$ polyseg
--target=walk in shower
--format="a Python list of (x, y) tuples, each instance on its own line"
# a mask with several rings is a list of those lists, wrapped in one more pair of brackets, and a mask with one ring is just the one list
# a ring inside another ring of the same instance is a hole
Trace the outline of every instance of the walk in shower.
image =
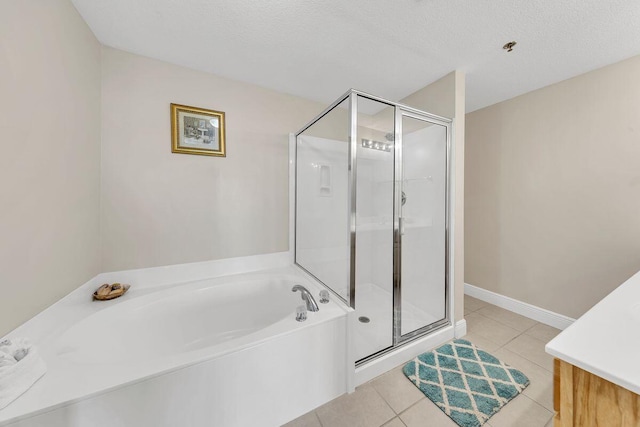
[(295, 135), (295, 263), (321, 282), (348, 305), (355, 309), (357, 319), (354, 340), (355, 361), (360, 364), (450, 323), (448, 296), (448, 186), (451, 131), (451, 120), (351, 89)]

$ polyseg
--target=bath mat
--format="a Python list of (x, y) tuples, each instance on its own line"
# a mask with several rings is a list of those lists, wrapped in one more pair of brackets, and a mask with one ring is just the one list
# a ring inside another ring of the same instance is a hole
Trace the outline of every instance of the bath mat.
[(461, 427), (477, 427), (482, 425), (494, 414), (529, 385), (529, 379), (521, 372), (509, 366), (490, 354), (479, 349), (467, 340), (458, 339), (420, 355), (405, 365), (403, 371), (406, 377), (415, 385), (448, 416)]

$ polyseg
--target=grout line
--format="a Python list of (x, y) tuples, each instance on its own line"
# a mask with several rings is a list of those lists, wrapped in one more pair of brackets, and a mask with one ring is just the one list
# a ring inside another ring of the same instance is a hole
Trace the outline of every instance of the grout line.
[(530, 338), (540, 342), (543, 346), (543, 348), (545, 344), (546, 346), (546, 342), (545, 341), (538, 338), (534, 336), (527, 334), (525, 333), (527, 332), (523, 332), (522, 336), (526, 334), (529, 338)]
[(517, 335), (505, 343), (502, 348), (506, 347), (509, 344), (514, 341), (524, 333), (521, 333)]
[(398, 416), (399, 414), (384, 397), (373, 387), (376, 392), (382, 399), (391, 409), (395, 416)]
[(538, 325), (542, 323), (538, 322), (536, 322), (535, 324), (525, 330), (523, 333), (526, 333)]
[[(481, 335), (478, 335), (478, 338), (480, 338), (496, 345), (497, 346), (496, 348), (489, 351), (484, 346), (480, 346), (479, 349), (487, 352), (491, 353), (500, 349), (504, 347), (505, 343), (504, 345), (489, 338), (487, 338)], [(466, 339), (471, 342), (478, 347), (477, 342), (476, 342), (471, 338), (470, 338), (465, 335), (466, 336), (462, 339)]]
[[(398, 415), (389, 402), (387, 402), (385, 398), (380, 394), (376, 388), (372, 383), (373, 380), (370, 380), (370, 381), (365, 384), (370, 384), (370, 386), (373, 390), (391, 410), (394, 414), (394, 415), (395, 416), (390, 419), (385, 421), (382, 425), (390, 421)], [(375, 378), (378, 378), (386, 374), (386, 373), (385, 373)]]
[[(521, 393), (523, 395), (538, 404), (538, 405), (551, 412), (553, 418), (554, 410), (550, 409), (545, 406), (535, 398), (524, 393), (529, 388), (525, 388)], [(533, 364), (539, 367), (541, 366), (523, 356), (510, 350), (505, 348), (504, 350), (524, 359)], [(521, 371), (530, 378), (530, 375), (525, 372), (527, 370), (514, 366), (516, 365), (510, 365)], [(542, 367), (540, 367), (544, 370), (549, 374), (550, 374), (552, 379), (553, 373), (549, 371)], [(530, 379), (531, 383), (530, 385), (533, 384), (533, 380)], [(553, 379), (550, 380), (553, 381)]]
[(321, 427), (325, 427), (324, 426), (316, 410), (313, 411), (316, 418)]
[(473, 309), (465, 308), (465, 310), (470, 312), (471, 313), (476, 312), (480, 310), (486, 306), (487, 305)]
[(389, 420), (388, 420), (379, 426), (379, 427), (383, 427), (389, 423), (396, 419), (401, 422), (402, 425), (406, 427), (406, 425), (401, 421), (397, 415), (395, 416)]
[(537, 366), (541, 368), (547, 372), (553, 374), (553, 371), (551, 371), (545, 367), (526, 357), (520, 354), (508, 349), (504, 349), (510, 351), (515, 354), (527, 360)]
[[(548, 372), (551, 372), (553, 375), (553, 371), (551, 371), (545, 367), (534, 361), (524, 355), (507, 348), (506, 347), (509, 343), (521, 336), (519, 335), (518, 335), (504, 345), (502, 348), (521, 357)], [(527, 336), (534, 339), (535, 339), (543, 343), (543, 347), (544, 346), (544, 342), (536, 338), (529, 335)], [(524, 333), (520, 334), (523, 335)]]
[[(392, 373), (395, 370), (402, 367), (407, 363), (414, 359), (410, 359), (397, 366), (375, 378), (369, 381), (368, 383), (371, 383), (371, 386), (387, 405), (391, 408), (395, 415), (395, 417), (399, 417), (399, 415), (404, 411), (398, 412), (392, 407), (391, 403), (386, 400), (378, 391), (376, 387), (373, 383), (376, 379), (380, 378), (385, 375)], [(416, 386), (408, 380), (401, 370), (401, 375), (414, 387)], [(426, 397), (423, 394), (422, 398)], [(386, 421), (389, 422), (390, 420)]]
[[(398, 422), (400, 422), (402, 426), (406, 427), (406, 424), (398, 417), (400, 416), (395, 416), (397, 417), (393, 418), (398, 420)], [(393, 420), (394, 419), (390, 420), (393, 421)]]
[(482, 314), (482, 313), (477, 312), (473, 314), (476, 314), (484, 318), (498, 323), (503, 326), (505, 326), (519, 333), (519, 335), (525, 332), (522, 332), (517, 329), (516, 329), (505, 323), (487, 316)]
[[(533, 321), (536, 322), (531, 326), (522, 331), (519, 330), (501, 320), (496, 319), (479, 312), (475, 313), (479, 315), (497, 322), (501, 324), (509, 327), (519, 332), (524, 333), (535, 326), (541, 323), (532, 319), (526, 318), (526, 317), (513, 312), (510, 312), (518, 316), (520, 316)], [(495, 307), (500, 308), (502, 307), (495, 306)], [(502, 309), (508, 311), (510, 310)]]
[[(502, 347), (500, 348), (495, 351), (504, 350), (526, 360), (527, 361), (544, 370), (545, 371), (549, 374), (553, 375), (553, 372), (526, 357), (507, 348)], [(524, 372), (526, 370), (516, 367), (518, 369)], [(533, 397), (532, 400), (534, 400)]]
[[(523, 334), (530, 330), (532, 328), (539, 324), (543, 324), (540, 322), (536, 321), (532, 319), (535, 323), (530, 327), (523, 331), (521, 331), (504, 322), (485, 315), (484, 314), (479, 312), (481, 309), (478, 310), (473, 312), (473, 313), (496, 322), (500, 323), (501, 325), (506, 326), (515, 331), (519, 332), (518, 336)], [(487, 303), (487, 306), (493, 306), (498, 308), (502, 308), (497, 306), (493, 304)], [(518, 314), (519, 313), (511, 312), (514, 314), (523, 317), (527, 318), (526, 317)], [(503, 310), (510, 311), (510, 310), (503, 309)]]
[(484, 303), (487, 304), (478, 308), (474, 309), (465, 308), (465, 311), (469, 311), (469, 315), (470, 313), (474, 313), (482, 309), (488, 305), (491, 305), (488, 303)]
[(425, 399), (429, 400), (423, 393), (423, 397), (422, 397), (416, 402), (412, 404), (408, 407), (402, 411), (398, 414), (397, 415), (398, 418), (403, 414), (419, 403), (423, 400)]
[[(550, 414), (553, 418), (554, 413), (535, 400), (532, 398), (522, 393), (519, 393), (523, 396), (530, 400), (541, 408), (550, 413)], [(546, 422), (548, 423), (548, 418)]]
[[(477, 313), (478, 315), (483, 317), (486, 319), (492, 320), (499, 323), (504, 326), (506, 326), (515, 331), (519, 332), (519, 334), (515, 336), (511, 339), (497, 348), (495, 351), (497, 351), (503, 348), (507, 350), (509, 350), (504, 347), (522, 335), (525, 334), (526, 331), (521, 332), (501, 322), (483, 315), (481, 313)], [(483, 337), (483, 338), (496, 344), (499, 344), (493, 340), (492, 339)], [(528, 360), (530, 360), (529, 359), (519, 354), (514, 352), (516, 354)], [(535, 362), (531, 361), (531, 362), (535, 364)]]

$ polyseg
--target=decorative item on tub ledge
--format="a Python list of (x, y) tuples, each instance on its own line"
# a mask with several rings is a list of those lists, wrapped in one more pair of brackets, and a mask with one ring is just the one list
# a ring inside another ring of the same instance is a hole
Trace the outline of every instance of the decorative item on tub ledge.
[(115, 283), (111, 284), (104, 284), (97, 289), (93, 294), (93, 300), (110, 300), (122, 296), (130, 287), (130, 285), (126, 284), (123, 285), (119, 283)]
[(171, 103), (172, 153), (178, 153), (226, 157), (225, 138), (225, 113), (220, 111), (210, 110)]

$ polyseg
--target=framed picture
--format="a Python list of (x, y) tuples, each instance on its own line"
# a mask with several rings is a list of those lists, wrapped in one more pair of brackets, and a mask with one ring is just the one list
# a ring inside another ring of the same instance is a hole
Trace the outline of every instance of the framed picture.
[(226, 157), (225, 144), (225, 113), (223, 112), (181, 105), (171, 103), (171, 110), (172, 140), (172, 153), (179, 153)]

